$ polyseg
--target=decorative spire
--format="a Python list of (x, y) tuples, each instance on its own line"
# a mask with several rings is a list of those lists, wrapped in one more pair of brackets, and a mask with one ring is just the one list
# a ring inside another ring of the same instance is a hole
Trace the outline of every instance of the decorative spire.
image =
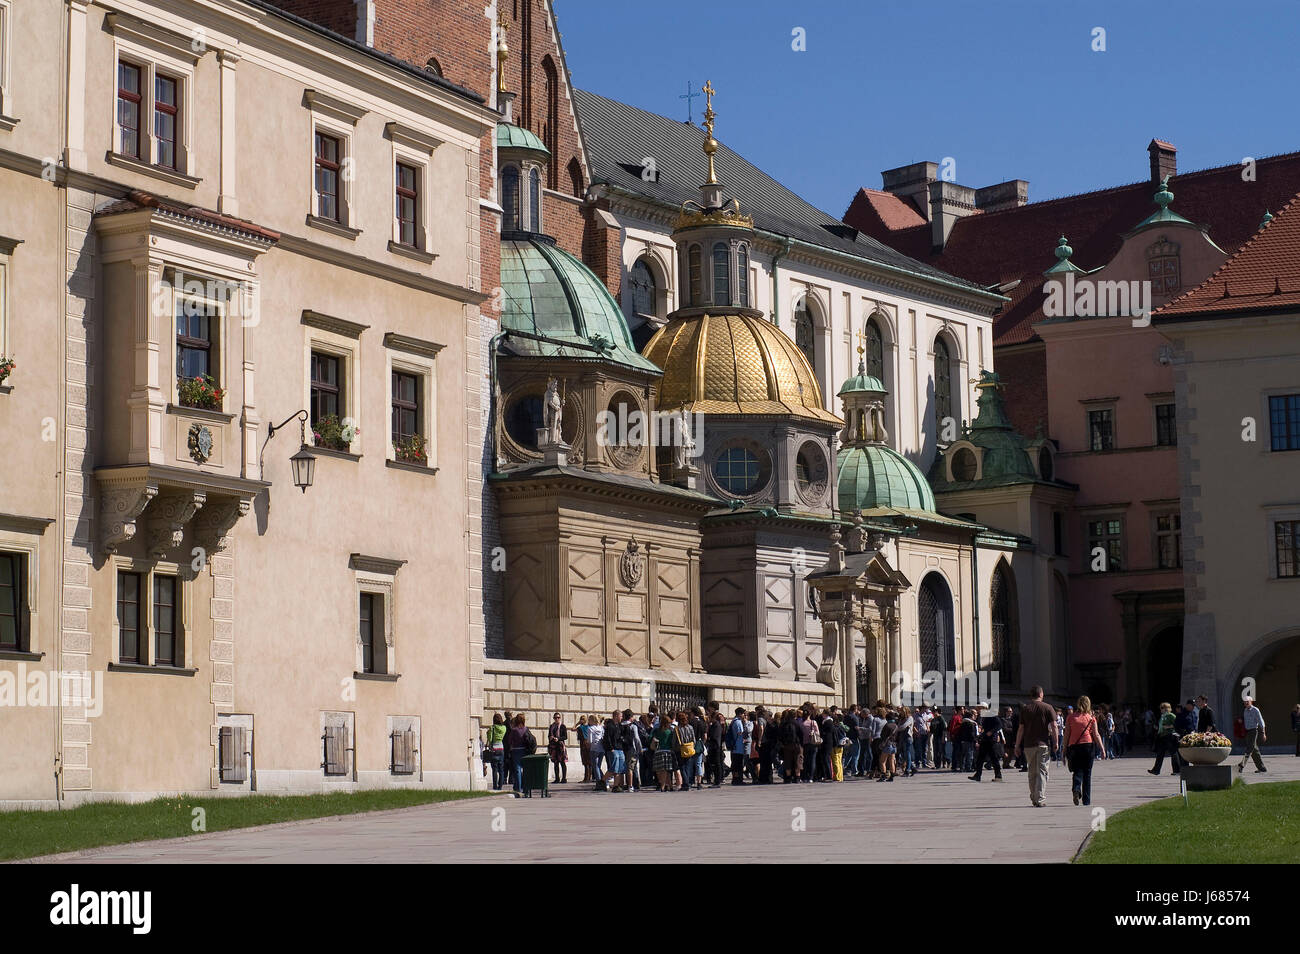
[(1058, 260), (1063, 262), (1069, 259), (1073, 255), (1073, 250), (1069, 245), (1066, 237), (1062, 234), (1059, 239), (1058, 245), (1055, 250), (1055, 254)]
[(716, 185), (717, 181), (714, 163), (714, 155), (719, 145), (713, 137), (714, 123), (716, 116), (711, 104), (712, 97), (716, 92), (709, 81), (706, 82), (701, 91), (706, 95), (706, 108), (704, 116), (704, 125), (707, 135), (702, 147), (708, 161), (708, 176), (707, 185)]
[(1050, 275), (1071, 272), (1082, 275), (1083, 271), (1069, 260), (1073, 253), (1073, 249), (1068, 243), (1067, 237), (1061, 234), (1057, 247), (1053, 250), (1058, 261), (1043, 274)]
[(1266, 209), (1259, 226), (1260, 230), (1261, 229), (1268, 225), (1273, 220), (1274, 216)]
[(1164, 211), (1174, 199), (1174, 194), (1169, 190), (1168, 186), (1170, 175), (1165, 175), (1160, 182), (1160, 190), (1156, 192), (1153, 198), (1155, 203)]

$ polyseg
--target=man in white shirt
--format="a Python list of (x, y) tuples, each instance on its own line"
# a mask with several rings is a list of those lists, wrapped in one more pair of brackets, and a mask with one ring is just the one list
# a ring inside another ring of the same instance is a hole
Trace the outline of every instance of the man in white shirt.
[(1256, 772), (1268, 772), (1262, 761), (1259, 744), (1267, 741), (1264, 719), (1259, 709), (1255, 706), (1253, 698), (1247, 696), (1244, 700), (1243, 723), (1247, 735), (1246, 740), (1245, 753), (1237, 766), (1238, 773), (1243, 773), (1247, 758), (1253, 758), (1256, 768)]

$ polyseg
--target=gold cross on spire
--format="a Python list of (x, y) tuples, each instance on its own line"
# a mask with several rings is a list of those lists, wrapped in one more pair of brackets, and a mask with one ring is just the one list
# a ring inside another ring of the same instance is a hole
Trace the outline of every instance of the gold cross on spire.
[(856, 337), (858, 338), (858, 346), (856, 350), (861, 357), (865, 352), (864, 342), (865, 340), (865, 334), (863, 330), (859, 329), (856, 333)]
[(704, 116), (704, 125), (707, 135), (702, 148), (708, 159), (708, 177), (707, 184), (712, 185), (717, 183), (714, 165), (714, 155), (718, 145), (713, 136), (715, 114), (712, 108), (711, 99), (716, 92), (710, 81), (706, 81), (702, 89), (706, 97), (706, 108)]

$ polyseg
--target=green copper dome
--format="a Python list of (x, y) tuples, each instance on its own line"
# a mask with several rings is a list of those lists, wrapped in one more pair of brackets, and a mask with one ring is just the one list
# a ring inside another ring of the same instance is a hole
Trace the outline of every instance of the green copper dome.
[(838, 397), (849, 393), (862, 392), (875, 392), (883, 394), (886, 390), (883, 384), (878, 378), (865, 374), (860, 363), (859, 373), (845, 381), (837, 393)]
[(599, 278), (576, 257), (559, 248), (551, 237), (534, 233), (506, 232), (501, 237), (501, 285), (504, 297), (501, 317), (502, 329), (542, 337), (545, 341), (520, 337), (510, 339), (512, 350), (540, 355), (608, 360), (658, 374), (660, 369), (637, 352), (621, 309)]
[(497, 123), (497, 145), (499, 149), (519, 149), (533, 151), (549, 156), (550, 152), (540, 138), (527, 129), (507, 123)]
[(919, 468), (904, 457), (883, 444), (844, 447), (837, 456), (839, 509), (848, 510), (883, 508), (906, 509), (936, 512), (936, 503), (929, 483)]

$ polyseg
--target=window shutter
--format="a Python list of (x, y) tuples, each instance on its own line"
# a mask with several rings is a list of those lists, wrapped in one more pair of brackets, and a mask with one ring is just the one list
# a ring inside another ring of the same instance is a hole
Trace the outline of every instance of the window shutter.
[(241, 726), (221, 726), (219, 739), (221, 767), (220, 776), (222, 782), (242, 782), (247, 780), (246, 764), (246, 728)]
[(327, 726), (323, 735), (324, 747), (324, 760), (323, 767), (326, 775), (345, 775), (347, 770), (346, 735), (347, 731), (345, 726)]
[(408, 729), (393, 732), (391, 737), (392, 743), (392, 774), (408, 775), (414, 773), (414, 759), (415, 753), (414, 730)]

